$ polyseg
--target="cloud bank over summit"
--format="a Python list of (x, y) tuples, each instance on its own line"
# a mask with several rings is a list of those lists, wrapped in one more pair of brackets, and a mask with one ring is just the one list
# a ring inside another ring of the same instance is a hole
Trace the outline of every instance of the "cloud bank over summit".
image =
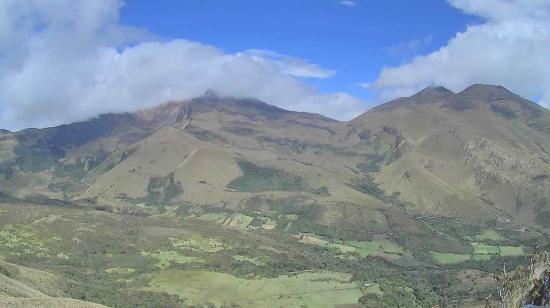
[(119, 24), (119, 12), (123, 2), (119, 0), (85, 0), (81, 1), (63, 0), (42, 1), (32, 0), (6, 0), (0, 2), (0, 121), (2, 128), (19, 129), (26, 127), (41, 127), (85, 119), (102, 113), (132, 111), (172, 100), (186, 99), (202, 95), (207, 89), (213, 89), (222, 95), (255, 97), (280, 107), (293, 110), (315, 112), (339, 119), (349, 119), (367, 108), (364, 102), (345, 93), (323, 93), (305, 83), (304, 78), (330, 78), (335, 72), (305, 60), (264, 50), (247, 50), (236, 53), (227, 53), (215, 47), (184, 39), (164, 40), (145, 30)]
[(550, 103), (550, 2), (546, 0), (449, 0), (448, 3), (467, 14), (478, 16), (482, 19), (481, 23), (468, 26), (465, 31), (457, 33), (447, 44), (438, 50), (426, 55), (416, 57), (411, 61), (400, 66), (384, 68), (373, 86), (379, 91), (383, 100), (411, 94), (428, 85), (441, 85), (458, 92), (473, 83), (499, 84), (523, 96), (535, 99), (548, 107)]
[[(472, 84), (498, 84), (548, 107), (550, 103), (550, 2), (546, 0), (447, 0), (450, 6), (467, 14), (479, 17), (479, 21), (459, 32), (441, 48), (428, 54), (418, 56), (398, 66), (382, 68), (378, 77), (354, 76), (354, 68), (346, 64), (344, 53), (338, 53), (346, 70), (337, 76), (336, 67), (326, 67), (301, 58), (251, 46), (229, 53), (220, 48), (181, 38), (166, 39), (148, 30), (122, 24), (119, 17), (124, 0), (49, 0), (2, 0), (0, 5), (0, 128), (15, 130), (27, 127), (43, 127), (82, 120), (107, 112), (130, 112), (170, 101), (196, 97), (211, 89), (224, 96), (253, 97), (286, 109), (319, 113), (332, 118), (348, 121), (373, 105), (340, 89), (380, 103), (397, 97), (410, 95), (428, 86), (440, 85), (457, 92)], [(417, 53), (419, 46), (430, 45), (438, 33), (398, 45), (386, 52), (401, 54), (403, 50)], [(352, 10), (344, 9), (350, 18), (368, 6), (364, 3), (334, 0), (336, 6), (356, 7)], [(368, 50), (359, 50), (359, 63), (377, 70), (386, 62), (367, 61)], [(325, 59), (331, 49), (319, 50), (319, 59)], [(353, 37), (350, 46), (355, 46), (358, 38)]]

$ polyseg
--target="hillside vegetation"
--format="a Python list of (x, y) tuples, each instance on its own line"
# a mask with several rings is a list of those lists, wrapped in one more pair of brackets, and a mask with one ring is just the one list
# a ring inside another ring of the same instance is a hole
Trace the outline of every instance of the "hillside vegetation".
[(287, 111), (256, 100), (205, 96), (189, 101), (169, 103), (131, 114), (113, 114), (57, 127), (0, 133), (0, 260), (9, 266), (0, 266), (0, 300), (27, 303), (79, 300), (114, 307), (279, 307), (355, 307), (457, 307), (484, 306), (487, 297), (498, 298), (498, 284), (493, 278), (505, 265), (510, 273), (529, 260), (535, 246), (549, 250), (550, 218), (550, 112), (498, 86), (475, 85), (457, 94), (443, 88), (428, 88), (415, 95), (383, 104), (348, 122), (338, 122), (319, 115)]

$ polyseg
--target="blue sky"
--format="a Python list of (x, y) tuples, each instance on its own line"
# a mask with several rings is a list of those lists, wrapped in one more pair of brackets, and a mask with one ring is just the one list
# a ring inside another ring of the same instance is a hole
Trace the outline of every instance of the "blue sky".
[(423, 54), (437, 49), (469, 24), (477, 22), (474, 16), (465, 14), (441, 0), (416, 0), (413, 5), (403, 5), (408, 1), (398, 0), (375, 1), (369, 0), (356, 0), (354, 6), (343, 5), (340, 0), (288, 0), (268, 1), (246, 0), (201, 0), (171, 1), (127, 0), (121, 11), (121, 20), (123, 24), (146, 28), (165, 39), (183, 38), (216, 46), (231, 53), (249, 49), (265, 49), (301, 58), (337, 71), (332, 78), (306, 80), (326, 92), (344, 91), (364, 99), (375, 100), (370, 90), (357, 87), (358, 83), (373, 82), (384, 66), (396, 66), (419, 54)]
[(475, 83), (501, 85), (544, 106), (550, 106), (550, 3), (546, 0), (277, 0), (78, 0), (1, 0), (0, 5), (0, 122), (3, 128), (15, 130), (27, 127), (43, 127), (84, 120), (107, 112), (132, 112), (170, 101), (179, 101), (197, 97), (210, 88), (225, 96), (256, 98), (285, 109), (318, 113), (339, 120), (350, 120), (372, 107), (398, 97), (409, 96), (428, 86), (443, 86), (457, 92)]

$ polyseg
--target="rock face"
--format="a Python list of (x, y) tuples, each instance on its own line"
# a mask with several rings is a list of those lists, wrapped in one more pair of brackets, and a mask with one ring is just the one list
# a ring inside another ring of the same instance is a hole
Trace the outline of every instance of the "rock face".
[(530, 264), (526, 267), (520, 267), (510, 274), (505, 273), (501, 276), (497, 277), (499, 288), (498, 292), (500, 297), (500, 302), (491, 304), (488, 299), (488, 306), (510, 308), (533, 307), (550, 307), (550, 254), (543, 252), (535, 254), (531, 259)]

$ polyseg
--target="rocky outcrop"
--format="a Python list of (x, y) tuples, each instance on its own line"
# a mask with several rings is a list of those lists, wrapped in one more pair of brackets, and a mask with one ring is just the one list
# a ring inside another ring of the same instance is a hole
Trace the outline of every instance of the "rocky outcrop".
[(487, 307), (511, 308), (534, 307), (550, 307), (550, 254), (547, 252), (537, 252), (530, 260), (530, 264), (526, 267), (519, 267), (512, 273), (507, 273), (505, 267), (502, 275), (495, 277), (498, 285), (498, 293), (499, 299), (496, 303), (491, 303), (491, 298), (487, 299)]

